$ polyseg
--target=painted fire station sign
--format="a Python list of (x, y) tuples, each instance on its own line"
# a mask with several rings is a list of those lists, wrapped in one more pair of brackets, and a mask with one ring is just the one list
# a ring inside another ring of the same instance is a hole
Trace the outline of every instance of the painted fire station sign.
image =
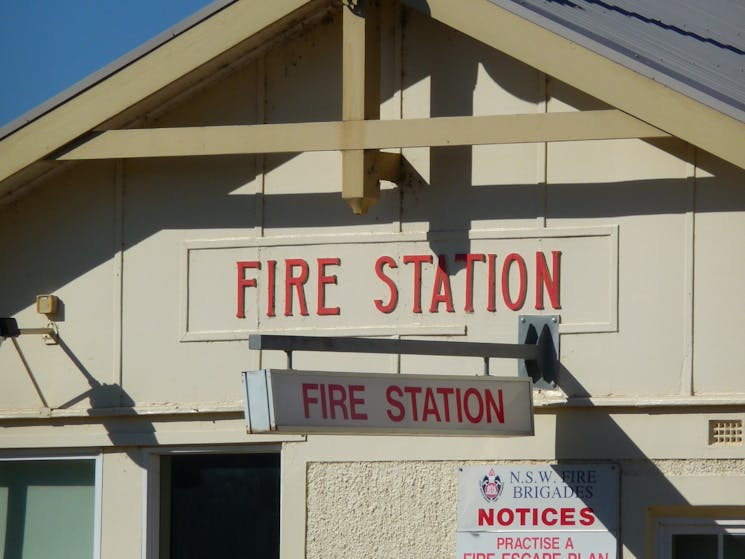
[(291, 433), (322, 432), (365, 433), (403, 433), (482, 435), (534, 435), (531, 381), (527, 378), (473, 377), (461, 376), (310, 372), (269, 369), (243, 373), (245, 393), (245, 410), (248, 432), (261, 433), (276, 431)]
[(506, 231), (470, 231), (459, 233), (414, 233), (286, 237), (189, 241), (185, 246), (182, 277), (182, 341), (246, 339), (250, 333), (323, 332), (349, 336), (382, 335), (463, 335), (467, 331), (489, 331), (494, 339), (511, 339), (518, 314), (561, 314), (561, 332), (611, 332), (617, 330), (617, 227), (586, 227)]
[(617, 466), (610, 464), (583, 464), (579, 465), (488, 465), (461, 467), (459, 475), (458, 486), (456, 559), (617, 559), (618, 510), (619, 488)]

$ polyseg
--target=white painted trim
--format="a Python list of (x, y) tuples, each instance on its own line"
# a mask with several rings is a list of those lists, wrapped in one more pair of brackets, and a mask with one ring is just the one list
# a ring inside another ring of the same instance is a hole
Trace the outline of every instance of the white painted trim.
[(611, 407), (631, 409), (650, 408), (667, 408), (704, 407), (723, 406), (732, 407), (745, 405), (745, 394), (730, 394), (699, 396), (664, 395), (650, 396), (611, 396), (589, 397), (568, 397), (558, 390), (538, 391), (534, 398), (534, 408), (572, 408)]
[(97, 460), (102, 454), (92, 452), (89, 454), (61, 454), (65, 451), (59, 451), (60, 455), (41, 450), (38, 454), (30, 450), (24, 450), (8, 451), (6, 452), (12, 452), (14, 456), (6, 456), (0, 455), (0, 462), (36, 461), (55, 461), (78, 460)]
[[(673, 395), (623, 396), (574, 397), (569, 398), (559, 390), (535, 391), (534, 408), (564, 408), (609, 407), (633, 409), (655, 407), (672, 409), (679, 407), (704, 407), (708, 408), (745, 406), (745, 393), (699, 395), (689, 396)], [(131, 408), (109, 408), (92, 417), (86, 410), (61, 410), (52, 414), (51, 418), (85, 418), (95, 423), (104, 418), (117, 417), (121, 418), (158, 416), (162, 418), (178, 418), (184, 416), (239, 414), (244, 413), (244, 404), (241, 399), (220, 406), (210, 405), (195, 408), (193, 404), (185, 403), (176, 403), (171, 406), (146, 406)], [(40, 417), (35, 410), (22, 410), (17, 412), (0, 413), (0, 419), (16, 419), (39, 420), (38, 426), (46, 426), (47, 417)], [(266, 440), (267, 435), (261, 435), (261, 440), (268, 443), (295, 442), (303, 440), (300, 435), (273, 436)], [(16, 454), (21, 451), (31, 453), (35, 450), (26, 446), (16, 448), (8, 447), (0, 453), (0, 460), (8, 460), (1, 455), (6, 452)], [(96, 438), (95, 447), (114, 446), (103, 432), (100, 439)], [(259, 444), (259, 440), (247, 434), (246, 444)], [(36, 459), (36, 455), (30, 454), (19, 460)]]
[[(281, 442), (277, 440), (280, 437), (269, 437), (267, 442), (252, 442), (247, 444), (225, 445), (180, 446), (168, 447), (147, 447), (142, 449), (147, 457), (166, 455), (186, 455), (209, 454), (244, 454), (267, 453), (280, 453), (282, 448)], [(301, 435), (298, 440), (302, 442), (306, 438)]]
[(157, 559), (159, 552), (159, 529), (160, 493), (159, 489), (160, 469), (160, 460), (154, 453), (143, 450), (143, 460), (147, 466), (143, 469), (142, 506), (142, 557), (146, 559)]
[(443, 241), (462, 238), (465, 232), (470, 240), (489, 239), (572, 238), (603, 236), (611, 235), (618, 231), (618, 224), (607, 225), (539, 228), (487, 229), (473, 229), (461, 232), (446, 231), (441, 232), (418, 231), (399, 233), (341, 233), (310, 235), (281, 235), (266, 237), (231, 237), (211, 239), (193, 239), (184, 241), (184, 250), (228, 248), (294, 246), (352, 244), (381, 244), (426, 241)]
[(102, 533), (103, 488), (103, 453), (98, 453), (95, 457), (94, 492), (94, 559), (101, 559)]
[(357, 327), (321, 327), (273, 328), (259, 327), (241, 330), (222, 330), (182, 332), (179, 342), (224, 341), (248, 340), (251, 334), (313, 335), (346, 336), (390, 336), (394, 335), (409, 336), (463, 336), (467, 333), (465, 324), (442, 325), (427, 325), (415, 324), (399, 325), (394, 324), (383, 326)]
[(115, 164), (113, 184), (113, 221), (115, 250), (112, 260), (113, 304), (112, 308), (113, 320), (113, 345), (112, 382), (123, 387), (123, 343), (124, 337), (123, 333), (124, 323), (123, 313), (124, 305), (124, 251), (125, 247), (124, 230), (125, 219), (124, 212), (125, 205), (124, 192), (126, 181), (126, 161), (118, 160)]
[[(694, 382), (694, 359), (695, 337), (694, 330), (695, 294), (695, 261), (696, 253), (695, 240), (697, 172), (697, 166), (692, 163), (686, 163), (687, 171), (686, 186), (688, 190), (688, 205), (684, 214), (684, 259), (683, 263), (684, 297), (682, 306), (683, 310), (683, 340), (684, 354), (681, 368), (680, 391), (681, 395), (690, 396), (695, 395)], [(695, 148), (689, 145), (688, 148), (691, 161), (695, 161)]]

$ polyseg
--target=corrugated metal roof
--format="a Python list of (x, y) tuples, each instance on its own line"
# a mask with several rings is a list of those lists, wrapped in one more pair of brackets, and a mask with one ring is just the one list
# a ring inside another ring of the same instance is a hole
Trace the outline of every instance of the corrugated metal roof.
[(745, 3), (737, 0), (489, 0), (494, 4), (653, 79), (745, 123)]

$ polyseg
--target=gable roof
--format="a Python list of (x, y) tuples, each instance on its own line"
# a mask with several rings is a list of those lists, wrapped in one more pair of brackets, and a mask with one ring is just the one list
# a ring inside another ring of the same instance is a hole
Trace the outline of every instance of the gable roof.
[(490, 0), (495, 4), (667, 86), (693, 98), (744, 123), (745, 121), (745, 4), (726, 0), (657, 0), (653, 2), (638, 0)]
[(176, 36), (181, 34), (236, 0), (216, 0), (154, 37), (118, 58), (104, 67), (85, 77), (68, 88), (9, 122), (0, 126), (0, 140), (59, 106), (79, 94), (88, 89), (141, 58)]
[(89, 85), (89, 78), (54, 100), (54, 105), (30, 112), (32, 118), (16, 121), (14, 129), (4, 129), (6, 135), (0, 141), (0, 198), (19, 186), (21, 182), (34, 178), (49, 169), (51, 163), (43, 161), (49, 154), (98, 127), (116, 128), (127, 124), (142, 112), (163, 102), (176, 92), (184, 89), (215, 71), (225, 62), (256, 46), (269, 36), (295, 24), (317, 5), (327, 3), (320, 0), (238, 0), (230, 3), (218, 2), (195, 15), (199, 20), (187, 19), (186, 29), (167, 30), (143, 55), (138, 50), (114, 63), (105, 75), (94, 74), (95, 84)]
[[(613, 5), (603, 0), (405, 0), (401, 2), (428, 15), (667, 132), (745, 169), (745, 100), (743, 66), (745, 51), (737, 26), (745, 8), (719, 0), (709, 19), (718, 23), (715, 30), (693, 27), (708, 23), (697, 20), (694, 0), (688, 0), (679, 9), (687, 14), (675, 14), (670, 2), (655, 3), (655, 8), (634, 0), (615, 0)], [(129, 125), (139, 114), (215, 71), (223, 63), (251, 49), (330, 4), (328, 0), (221, 0), (62, 96), (4, 130), (6, 134), (0, 141), (0, 198), (52, 166), (45, 157), (99, 127), (114, 128)]]

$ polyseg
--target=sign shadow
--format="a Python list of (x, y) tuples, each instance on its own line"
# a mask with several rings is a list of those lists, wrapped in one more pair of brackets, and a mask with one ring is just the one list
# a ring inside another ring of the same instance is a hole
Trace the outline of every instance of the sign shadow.
[[(681, 414), (680, 410), (669, 411), (661, 408), (650, 407), (645, 410), (637, 408), (603, 406), (595, 405), (589, 392), (570, 370), (560, 364), (558, 375), (558, 385), (567, 396), (570, 405), (554, 411), (556, 416), (555, 435), (555, 456), (559, 465), (594, 463), (606, 463), (619, 465), (619, 485), (618, 511), (619, 525), (619, 558), (627, 552), (636, 557), (647, 556), (649, 538), (653, 535), (647, 533), (652, 507), (683, 506), (691, 505), (660, 467), (665, 460), (651, 456), (640, 441), (639, 432), (646, 432), (647, 442), (644, 446), (649, 446), (649, 420), (652, 416), (669, 413)], [(668, 436), (660, 432), (661, 437)]]

